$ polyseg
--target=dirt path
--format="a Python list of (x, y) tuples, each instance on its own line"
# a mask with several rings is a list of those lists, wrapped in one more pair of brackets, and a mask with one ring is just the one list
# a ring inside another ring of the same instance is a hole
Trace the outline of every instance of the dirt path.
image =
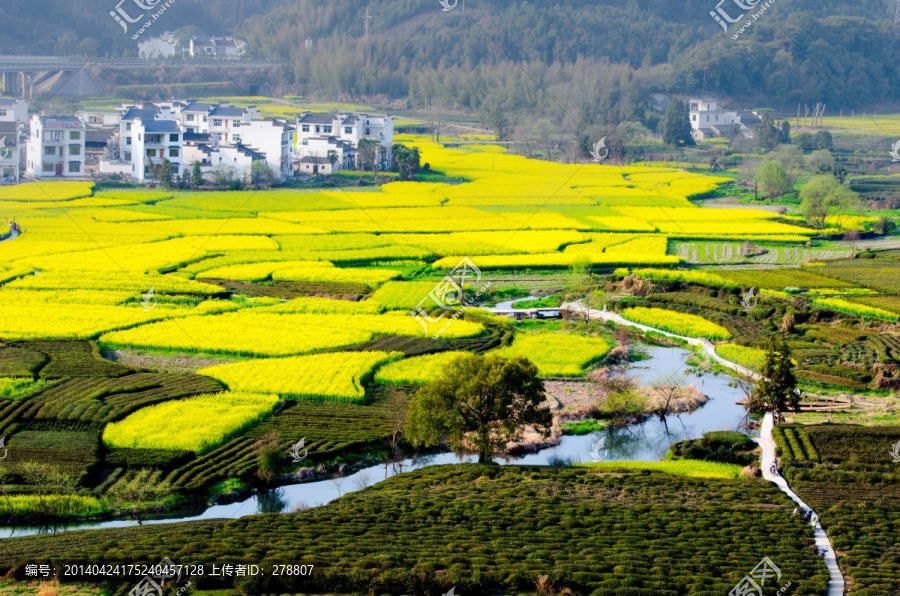
[[(709, 340), (685, 337), (629, 321), (612, 312), (589, 309), (589, 318), (612, 322), (618, 325), (633, 327), (648, 332), (654, 332), (683, 340), (692, 345), (699, 346), (714, 360), (724, 366), (758, 380), (759, 374), (722, 358), (715, 353), (715, 347)], [(774, 423), (773, 415), (769, 413), (764, 418), (758, 442), (762, 448), (762, 467), (764, 479), (772, 482), (802, 508), (811, 509), (790, 488), (786, 480), (778, 474), (773, 474), (770, 469), (775, 460), (775, 443), (772, 434)], [(824, 558), (830, 575), (827, 596), (843, 596), (845, 581), (837, 562), (834, 550), (826, 533), (818, 522), (814, 529), (817, 548), (825, 548), (827, 552)], [(559, 308), (584, 315), (584, 307), (580, 301), (573, 303), (565, 303)], [(818, 520), (818, 515), (814, 514)]]
[[(762, 461), (763, 477), (767, 480), (774, 483), (801, 508), (812, 510), (798, 495), (791, 490), (786, 480), (779, 474), (773, 474), (770, 469), (775, 461), (776, 445), (773, 437), (774, 419), (772, 413), (768, 413), (763, 420), (759, 439), (757, 441), (762, 449)], [(827, 551), (824, 558), (830, 577), (827, 596), (840, 596), (844, 594), (845, 581), (836, 559), (836, 555), (827, 534), (818, 521), (818, 514), (812, 512), (816, 521), (814, 528), (816, 545), (819, 550), (823, 548)]]
[(19, 234), (18, 232), (11, 228), (10, 227), (10, 232), (8, 236), (4, 238), (0, 239), (0, 242), (3, 242), (11, 240), (16, 238), (20, 235)]
[[(653, 332), (682, 340), (692, 345), (699, 346), (716, 362), (730, 369), (753, 378), (758, 378), (757, 373), (724, 359), (715, 352), (715, 347), (710, 340), (686, 337), (629, 321), (613, 312), (590, 309), (589, 314), (590, 318), (614, 323), (618, 325), (636, 328), (646, 332)], [(566, 310), (583, 315), (584, 309), (580, 301), (571, 303), (564, 303), (559, 310)]]

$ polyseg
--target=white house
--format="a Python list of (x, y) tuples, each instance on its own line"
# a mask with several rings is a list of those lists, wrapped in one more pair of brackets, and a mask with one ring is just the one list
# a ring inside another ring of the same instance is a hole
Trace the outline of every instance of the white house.
[(144, 59), (163, 58), (174, 57), (176, 52), (176, 40), (173, 33), (166, 31), (160, 36), (147, 39), (138, 43), (138, 50), (140, 58)]
[(0, 98), (0, 122), (15, 122), (25, 125), (28, 121), (28, 101), (21, 99)]
[(35, 179), (56, 177), (75, 178), (84, 176), (85, 148), (85, 127), (81, 120), (75, 117), (65, 116), (45, 117), (34, 114), (30, 122), (26, 166), (27, 174)]
[[(335, 152), (338, 158), (334, 170), (353, 168), (356, 164), (357, 150), (360, 141), (365, 139), (380, 142), (385, 168), (390, 167), (391, 162), (394, 131), (393, 116), (376, 116), (365, 114), (323, 114), (303, 113), (297, 117), (297, 140), (294, 158), (299, 162), (305, 157), (327, 158), (331, 151)], [(320, 164), (307, 161), (307, 166), (312, 169), (317, 169), (321, 172)], [(300, 167), (305, 172), (306, 168)]]
[(217, 135), (222, 143), (236, 145), (242, 143), (243, 137), (241, 127), (260, 117), (256, 106), (250, 106), (246, 108), (231, 107), (227, 102), (213, 107), (207, 114), (208, 128), (207, 132), (211, 135)]
[(18, 122), (0, 121), (0, 180), (7, 182), (18, 182), (20, 177), (19, 162)]
[(293, 158), (293, 151), (296, 129), (284, 120), (272, 119), (270, 120), (253, 120), (241, 125), (239, 136), (241, 144), (265, 155), (266, 162), (277, 178), (282, 180), (293, 174), (294, 163)]
[(175, 176), (182, 175), (184, 170), (183, 153), (183, 139), (181, 127), (175, 120), (147, 120), (137, 117), (132, 121), (131, 168), (132, 181), (143, 183), (151, 166), (157, 166), (167, 159), (173, 164)]
[(690, 113), (690, 121), (692, 129), (692, 136), (696, 143), (714, 137), (729, 137), (735, 125), (745, 137), (752, 138), (753, 134), (748, 125), (756, 125), (760, 120), (753, 112), (718, 109), (718, 102), (714, 99), (689, 99)]
[(233, 146), (220, 146), (210, 151), (209, 160), (213, 171), (219, 168), (231, 168), (235, 179), (245, 178), (249, 176), (253, 162), (259, 162), (266, 163), (266, 155), (260, 153), (242, 145), (237, 145)]
[(189, 52), (192, 57), (196, 57), (203, 54), (216, 60), (237, 60), (246, 53), (246, 43), (242, 40), (231, 37), (197, 37), (190, 40)]

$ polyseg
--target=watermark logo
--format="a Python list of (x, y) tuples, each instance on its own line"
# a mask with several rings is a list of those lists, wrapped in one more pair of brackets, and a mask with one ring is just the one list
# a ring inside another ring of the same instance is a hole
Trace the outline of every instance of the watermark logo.
[(5, 446), (5, 441), (6, 437), (4, 436), (5, 437), (0, 437), (0, 449), (2, 449), (2, 456), (0, 456), (0, 461), (5, 460), (8, 454), (8, 450)]
[(606, 445), (606, 437), (601, 437), (597, 442), (593, 444), (590, 454), (594, 461), (599, 462), (606, 460), (609, 455), (609, 451)]
[[(427, 334), (429, 330), (429, 324), (436, 324), (444, 318), (446, 312), (442, 312), (438, 317), (432, 317), (426, 312), (423, 306), (429, 299), (443, 310), (447, 311), (455, 307), (462, 307), (450, 319), (456, 319), (461, 318), (471, 303), (464, 302), (463, 287), (470, 272), (474, 275), (474, 284), (480, 282), (482, 278), (482, 272), (467, 256), (442, 280), (435, 287), (426, 297), (422, 299), (410, 314), (418, 321)], [(433, 339), (438, 339), (452, 322), (452, 320), (445, 323), (441, 329), (433, 335)], [(477, 298), (490, 287), (491, 283), (487, 283), (476, 293), (475, 298)]]
[(157, 303), (156, 299), (154, 295), (155, 286), (150, 288), (148, 292), (142, 294), (142, 298), (141, 305), (143, 306), (144, 312), (148, 312), (152, 310), (156, 307)]
[[(890, 453), (893, 459), (893, 463), (900, 463), (900, 441), (898, 441), (893, 447), (892, 451)], [(2, 447), (2, 439), (0, 439), (0, 447)]]
[[(307, 458), (308, 452), (308, 448), (305, 447), (305, 436), (298, 441), (298, 442), (294, 444), (289, 452), (293, 459), (293, 463), (297, 463), (301, 462)], [(304, 450), (301, 456), (300, 450)]]
[(454, 0), (452, 6), (448, 0), (438, 0), (443, 8), (442, 11), (445, 12), (450, 11), (456, 8), (458, 4), (458, 0)]
[(10, 159), (13, 155), (13, 150), (7, 147), (7, 137), (0, 137), (0, 159)]
[[(900, 162), (900, 140), (898, 140), (893, 144), (892, 149), (889, 153), (892, 158), (892, 162), (897, 163), (895, 162)], [(897, 5), (900, 7), (900, 4)]]
[[(720, 0), (715, 9), (709, 13), (722, 28), (726, 35), (731, 24), (737, 23), (747, 16), (747, 12), (755, 8), (763, 0), (732, 0), (739, 10), (742, 11), (737, 17), (732, 17), (730, 13), (722, 6), (728, 0)], [(735, 35), (732, 35), (732, 39), (738, 39), (776, 0), (768, 0), (755, 12), (749, 15), (749, 19), (743, 23), (741, 27)]]
[(454, 586), (445, 594), (442, 596), (455, 596), (455, 586)]
[[(148, 11), (150, 11), (159, 6), (163, 0), (120, 0), (114, 10), (109, 11), (109, 15), (121, 26), (125, 34), (129, 34), (129, 25), (136, 24), (143, 20)], [(158, 11), (149, 15), (148, 19), (140, 27), (136, 33), (131, 38), (137, 40), (170, 6), (174, 4), (175, 0), (167, 0), (159, 9)], [(134, 14), (138, 16), (131, 16)]]
[[(173, 583), (177, 583), (181, 578), (181, 565), (175, 565), (169, 558), (165, 558), (158, 564), (151, 567), (151, 573), (146, 576), (129, 592), (129, 596), (163, 596), (164, 592), (163, 586), (166, 584), (167, 580), (172, 580)], [(188, 582), (178, 593), (179, 595), (184, 593), (190, 586), (192, 582)]]
[(747, 292), (743, 294), (743, 297), (741, 301), (741, 305), (743, 309), (746, 313), (749, 313), (757, 307), (758, 303), (758, 295), (755, 291), (755, 287), (751, 287)]
[[(609, 149), (605, 146), (606, 136), (603, 136), (598, 142), (593, 145), (593, 149), (590, 153), (592, 157), (594, 162), (600, 162), (604, 160), (608, 157), (609, 153)], [(601, 154), (601, 150), (605, 151)]]
[[(774, 579), (776, 583), (781, 583), (782, 572), (768, 557), (764, 557), (760, 563), (747, 575), (729, 592), (729, 596), (749, 596), (754, 595), (763, 596), (763, 588), (766, 584), (766, 581)], [(778, 594), (783, 594), (790, 586), (792, 582), (788, 582), (778, 590)]]

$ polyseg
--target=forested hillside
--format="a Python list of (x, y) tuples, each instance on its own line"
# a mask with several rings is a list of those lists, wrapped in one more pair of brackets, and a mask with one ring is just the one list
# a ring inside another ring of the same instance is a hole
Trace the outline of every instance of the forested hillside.
[[(564, 0), (552, 4), (501, 0), (469, 0), (467, 7), (443, 13), (437, 0), (384, 0), (370, 2), (370, 39), (364, 39), (365, 4), (348, 0), (299, 0), (284, 4), (269, 0), (219, 0), (214, 6), (194, 0), (178, 0), (152, 32), (191, 26), (206, 34), (236, 34), (248, 39), (250, 56), (290, 61), (273, 91), (325, 98), (364, 99), (409, 99), (412, 108), (431, 104), (512, 114), (525, 108), (561, 118), (584, 109), (601, 114), (613, 109), (622, 117), (635, 117), (651, 93), (704, 93), (730, 99), (733, 107), (796, 109), (797, 103), (825, 103), (830, 114), (840, 109), (891, 108), (900, 94), (900, 63), (890, 57), (900, 55), (900, 26), (894, 22), (894, 1), (882, 0), (824, 3), (812, 0), (776, 2), (736, 41), (708, 14), (717, 7), (714, 0)], [(27, 2), (16, 0), (0, 5), (0, 49), (4, 53), (91, 53), (95, 46), (100, 55), (137, 49), (107, 14), (115, 5), (87, 7), (87, 0)], [(35, 45), (20, 41), (39, 28), (45, 42)], [(742, 11), (729, 1), (723, 7), (737, 17)], [(82, 16), (96, 12), (96, 20)]]

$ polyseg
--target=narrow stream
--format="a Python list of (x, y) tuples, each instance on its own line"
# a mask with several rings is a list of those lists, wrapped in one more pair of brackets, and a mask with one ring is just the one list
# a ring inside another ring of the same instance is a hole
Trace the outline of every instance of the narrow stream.
[[(592, 461), (591, 451), (600, 439), (604, 438), (605, 460), (632, 460), (655, 461), (662, 459), (672, 443), (700, 437), (706, 432), (718, 430), (740, 430), (747, 414), (744, 407), (736, 404), (743, 397), (738, 389), (729, 385), (731, 377), (724, 374), (686, 374), (685, 379), (709, 397), (708, 403), (694, 412), (668, 416), (661, 420), (656, 416), (638, 425), (580, 436), (563, 436), (560, 445), (518, 457), (494, 458), (502, 465), (546, 465), (557, 458), (575, 461)], [(209, 519), (232, 519), (262, 513), (290, 512), (298, 508), (324, 505), (344, 494), (370, 486), (394, 475), (432, 465), (474, 463), (478, 458), (449, 452), (406, 460), (392, 466), (374, 466), (336, 480), (324, 480), (288, 485), (230, 504), (212, 506), (196, 513), (169, 518), (145, 521), (145, 525)], [(630, 373), (641, 384), (647, 384), (660, 377), (666, 377), (683, 370), (692, 353), (682, 348), (643, 346), (649, 358), (635, 363)], [(137, 525), (133, 520), (116, 520), (51, 527), (0, 527), (0, 538), (74, 530), (124, 527)]]

